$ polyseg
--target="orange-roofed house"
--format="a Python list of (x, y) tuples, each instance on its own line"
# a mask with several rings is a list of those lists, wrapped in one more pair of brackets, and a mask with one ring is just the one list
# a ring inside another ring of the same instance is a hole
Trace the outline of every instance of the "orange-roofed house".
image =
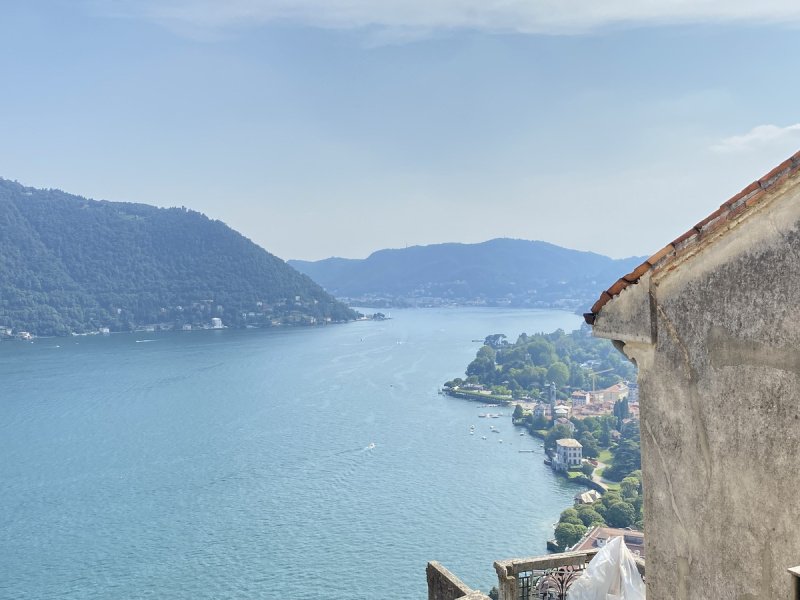
[(601, 391), (604, 401), (614, 403), (620, 400), (625, 399), (628, 395), (628, 386), (625, 384), (620, 382), (609, 387)]

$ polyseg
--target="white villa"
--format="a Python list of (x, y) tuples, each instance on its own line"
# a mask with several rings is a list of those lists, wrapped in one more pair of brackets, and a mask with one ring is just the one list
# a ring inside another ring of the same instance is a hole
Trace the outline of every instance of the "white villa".
[(557, 440), (556, 445), (556, 454), (552, 462), (553, 469), (558, 470), (567, 470), (571, 467), (576, 466), (580, 466), (582, 462), (582, 445), (576, 440), (571, 438)]

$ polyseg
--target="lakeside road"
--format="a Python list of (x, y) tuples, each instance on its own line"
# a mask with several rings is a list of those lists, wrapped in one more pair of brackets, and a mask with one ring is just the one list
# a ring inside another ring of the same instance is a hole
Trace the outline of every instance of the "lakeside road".
[(608, 491), (608, 484), (612, 483), (598, 475), (597, 472), (605, 469), (608, 465), (602, 462), (597, 461), (597, 465), (594, 472), (592, 474), (592, 481), (603, 488), (604, 490)]

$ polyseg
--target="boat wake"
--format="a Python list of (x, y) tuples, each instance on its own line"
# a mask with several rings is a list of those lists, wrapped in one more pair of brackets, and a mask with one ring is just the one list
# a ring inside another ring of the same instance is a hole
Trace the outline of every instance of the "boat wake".
[(357, 448), (344, 450), (334, 453), (333, 456), (343, 455), (344, 454), (361, 453), (366, 452), (375, 448), (376, 444), (373, 442), (364, 447), (359, 447)]

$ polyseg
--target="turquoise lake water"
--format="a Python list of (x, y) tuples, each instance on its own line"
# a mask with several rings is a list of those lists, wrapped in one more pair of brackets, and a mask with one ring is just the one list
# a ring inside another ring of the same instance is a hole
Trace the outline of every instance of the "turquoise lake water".
[[(479, 405), (437, 394), (440, 383), (462, 374), (485, 335), (577, 329), (581, 318), (563, 311), (461, 309), (391, 310), (392, 320), (299, 329), (128, 334), (1, 343), (0, 353), (0, 598), (366, 599), (426, 598), (425, 564), (437, 559), (471, 586), (487, 591), (496, 581), (492, 560), (545, 553), (545, 543), (559, 514), (579, 488), (551, 475), (538, 442), (512, 426), (507, 408), (502, 419), (481, 419)], [(489, 434), (490, 423), (502, 433)]]

